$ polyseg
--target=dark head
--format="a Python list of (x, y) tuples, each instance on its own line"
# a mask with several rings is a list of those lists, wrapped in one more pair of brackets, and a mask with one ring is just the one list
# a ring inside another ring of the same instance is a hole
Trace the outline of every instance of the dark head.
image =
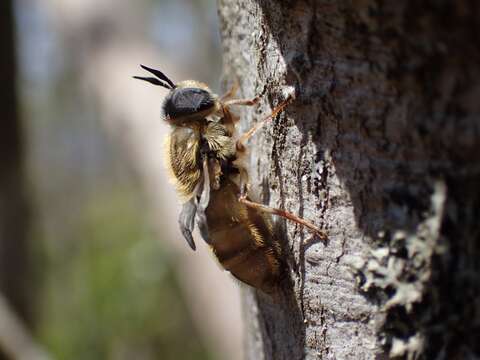
[(185, 125), (190, 124), (195, 121), (201, 121), (207, 116), (219, 110), (220, 105), (216, 95), (211, 92), (207, 85), (197, 81), (189, 80), (175, 84), (166, 76), (158, 70), (152, 69), (142, 65), (140, 66), (151, 73), (156, 77), (144, 77), (134, 76), (134, 78), (146, 81), (158, 86), (161, 86), (170, 90), (163, 103), (162, 108), (165, 120), (175, 125)]

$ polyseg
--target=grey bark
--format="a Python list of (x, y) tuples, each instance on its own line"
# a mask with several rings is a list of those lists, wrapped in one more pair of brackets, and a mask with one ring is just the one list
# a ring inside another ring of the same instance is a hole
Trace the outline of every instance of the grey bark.
[(471, 359), (480, 357), (480, 241), (480, 5), (474, 1), (325, 1), (219, 0), (226, 82), (240, 80), (241, 96), (263, 95), (261, 105), (255, 109), (241, 110), (242, 128), (246, 129), (294, 89), (297, 100), (250, 142), (252, 189), (257, 190), (261, 201), (296, 213), (328, 230), (329, 242), (322, 243), (294, 224), (278, 221), (287, 265), (287, 279), (283, 284), (283, 295), (273, 300), (252, 291), (244, 291), (244, 303), (247, 320), (246, 351), (248, 359), (362, 359), (402, 358), (411, 359)]

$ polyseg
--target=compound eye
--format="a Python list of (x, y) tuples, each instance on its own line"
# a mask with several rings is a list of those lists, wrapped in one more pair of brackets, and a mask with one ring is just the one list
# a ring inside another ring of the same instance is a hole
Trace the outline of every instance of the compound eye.
[(163, 107), (164, 113), (167, 118), (172, 120), (190, 115), (192, 115), (214, 107), (215, 101), (211, 94), (207, 91), (199, 88), (179, 88), (172, 91), (165, 100)]

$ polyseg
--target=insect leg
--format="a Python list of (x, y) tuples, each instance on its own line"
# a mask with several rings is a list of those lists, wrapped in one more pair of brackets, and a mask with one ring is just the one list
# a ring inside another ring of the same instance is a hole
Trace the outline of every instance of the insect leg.
[(232, 98), (236, 93), (239, 87), (239, 83), (238, 80), (235, 80), (231, 87), (225, 94), (221, 96), (220, 101), (223, 102), (227, 100)]
[(263, 119), (255, 124), (252, 128), (243, 134), (237, 141), (237, 149), (242, 149), (245, 147), (245, 143), (268, 121), (272, 120), (294, 99), (290, 96), (276, 107), (273, 109), (272, 113), (267, 116)]
[(305, 227), (320, 238), (320, 239), (325, 240), (327, 239), (327, 234), (322, 230), (313, 224), (289, 212), (280, 209), (267, 206), (259, 203), (253, 202), (248, 199), (245, 194), (239, 196), (239, 201), (247, 206), (255, 209), (260, 211), (283, 217), (284, 218), (299, 224)]
[(234, 99), (225, 101), (223, 104), (228, 107), (229, 106), (236, 105), (247, 106), (251, 106), (255, 105), (260, 101), (260, 97), (258, 96), (252, 99)]

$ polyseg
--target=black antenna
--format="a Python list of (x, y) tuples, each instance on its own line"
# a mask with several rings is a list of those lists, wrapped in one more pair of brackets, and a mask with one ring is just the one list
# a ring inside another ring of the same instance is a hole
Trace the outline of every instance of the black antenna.
[(152, 68), (150, 68), (144, 65), (140, 65), (143, 69), (151, 73), (161, 80), (163, 80), (169, 84), (171, 88), (171, 89), (175, 88), (175, 84), (164, 74), (160, 71)]
[(157, 79), (158, 78), (149, 77), (133, 76), (133, 78), (141, 80), (146, 81), (154, 85), (161, 86), (170, 90), (171, 90), (171, 87)]

